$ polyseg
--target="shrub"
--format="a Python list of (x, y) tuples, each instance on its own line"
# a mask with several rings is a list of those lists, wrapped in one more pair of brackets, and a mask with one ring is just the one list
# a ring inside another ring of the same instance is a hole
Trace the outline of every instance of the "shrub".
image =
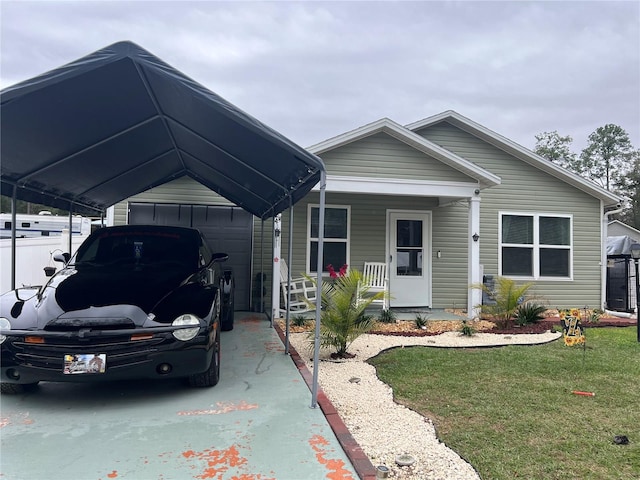
[(469, 323), (465, 320), (463, 320), (460, 330), (461, 335), (466, 336), (473, 336), (476, 332), (475, 328)]
[(533, 300), (533, 297), (528, 297), (527, 292), (533, 285), (533, 283), (526, 283), (521, 285), (517, 285), (514, 280), (500, 276), (496, 277), (496, 288), (493, 292), (484, 284), (475, 284), (471, 287), (483, 290), (496, 302), (493, 304), (483, 304), (475, 306), (480, 310), (482, 314), (496, 323), (499, 328), (505, 328), (516, 312), (519, 305), (526, 302)]
[(293, 315), (292, 322), (294, 326), (304, 327), (307, 323), (307, 320), (303, 315), (299, 314), (294, 316)]
[(428, 317), (424, 318), (421, 314), (417, 314), (415, 319), (415, 323), (417, 328), (422, 329), (427, 326)]
[(587, 308), (585, 318), (587, 322), (591, 323), (595, 323), (599, 322), (600, 319), (604, 313), (602, 310), (598, 309), (588, 310)]
[(547, 309), (545, 306), (537, 304), (533, 302), (526, 302), (518, 306), (514, 315), (515, 322), (519, 325), (525, 325), (529, 324), (536, 323), (545, 318), (545, 313)]
[(371, 323), (372, 327), (375, 323), (375, 320), (373, 315), (367, 314), (362, 314), (356, 321), (356, 323)]
[(378, 321), (382, 323), (396, 323), (396, 316), (394, 312), (393, 312), (389, 309), (383, 309), (380, 313), (379, 318), (378, 316)]
[(599, 309), (595, 309), (591, 310), (587, 305), (582, 309), (577, 308), (565, 309), (558, 309), (559, 315), (561, 319), (565, 318), (566, 316), (570, 316), (575, 317), (585, 322), (592, 323), (597, 323), (600, 319), (604, 312)]

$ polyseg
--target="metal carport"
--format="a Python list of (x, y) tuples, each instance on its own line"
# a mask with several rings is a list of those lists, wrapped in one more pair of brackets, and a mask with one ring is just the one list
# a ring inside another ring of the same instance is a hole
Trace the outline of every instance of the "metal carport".
[[(0, 93), (0, 120), (1, 193), (14, 199), (19, 199), (86, 214), (100, 212), (117, 202), (186, 174), (264, 221), (290, 207), (303, 197), (320, 181), (321, 191), (321, 223), (323, 220), (325, 169), (321, 159), (305, 150), (132, 42), (125, 41), (116, 43), (49, 72), (4, 89)], [(316, 401), (317, 379), (314, 384), (312, 404)], [(318, 272), (322, 271), (320, 254)]]

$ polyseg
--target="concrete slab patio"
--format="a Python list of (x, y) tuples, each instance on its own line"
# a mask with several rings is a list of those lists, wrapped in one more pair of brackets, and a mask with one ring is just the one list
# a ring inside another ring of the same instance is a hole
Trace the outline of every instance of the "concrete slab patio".
[[(311, 408), (311, 393), (296, 365), (284, 352), (284, 347), (276, 332), (263, 315), (237, 312), (235, 329), (222, 336), (222, 368), (220, 384), (211, 389), (189, 389), (179, 380), (122, 382), (93, 385), (86, 384), (42, 383), (35, 393), (2, 397), (0, 417), (0, 478), (10, 480), (72, 479), (81, 480), (132, 479), (138, 480), (205, 479), (281, 480), (358, 479), (358, 474), (331, 427), (330, 422), (320, 408)], [(347, 445), (349, 441), (348, 432), (342, 432)]]

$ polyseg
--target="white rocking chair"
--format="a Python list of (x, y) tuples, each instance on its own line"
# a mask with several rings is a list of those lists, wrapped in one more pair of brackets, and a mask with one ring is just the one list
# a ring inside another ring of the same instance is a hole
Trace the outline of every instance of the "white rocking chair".
[(308, 279), (304, 277), (291, 278), (291, 285), (290, 298), (288, 294), (288, 279), (289, 271), (286, 262), (280, 258), (280, 282), (284, 308), (280, 308), (280, 314), (285, 315), (287, 310), (291, 313), (303, 313), (315, 310), (316, 294), (317, 293), (315, 285)]
[(363, 298), (361, 292), (366, 291), (367, 294), (384, 292), (383, 298), (374, 300), (370, 303), (375, 304), (380, 304), (383, 310), (389, 310), (389, 297), (388, 284), (387, 267), (386, 263), (378, 262), (364, 262), (363, 279), (360, 284), (358, 290), (358, 302)]

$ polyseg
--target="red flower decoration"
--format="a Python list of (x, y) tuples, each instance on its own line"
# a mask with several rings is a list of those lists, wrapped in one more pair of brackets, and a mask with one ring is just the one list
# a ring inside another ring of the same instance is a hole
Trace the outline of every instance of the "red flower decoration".
[(333, 264), (327, 264), (326, 268), (331, 278), (343, 277), (346, 275), (348, 266), (347, 264), (344, 264), (337, 273), (332, 265)]
[(337, 275), (332, 265), (333, 264), (328, 264), (326, 267), (328, 271), (331, 278), (336, 278), (337, 276)]

